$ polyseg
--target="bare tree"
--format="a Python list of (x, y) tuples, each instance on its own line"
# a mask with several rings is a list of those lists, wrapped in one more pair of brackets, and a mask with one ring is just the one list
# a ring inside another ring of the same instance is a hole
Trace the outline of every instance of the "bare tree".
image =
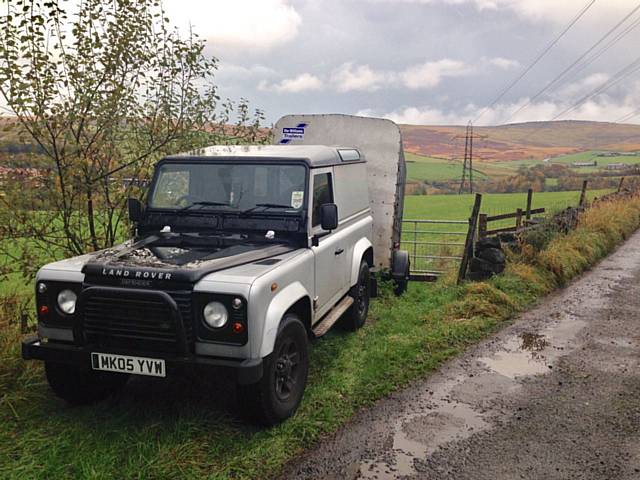
[(170, 27), (160, 0), (80, 0), (73, 11), (66, 11), (59, 0), (0, 0), (4, 10), (0, 23), (0, 93), (17, 119), (16, 128), (35, 145), (48, 164), (45, 174), (28, 188), (5, 180), (4, 196), (0, 196), (0, 255), (9, 260), (0, 273), (16, 270), (32, 274), (39, 258), (58, 258), (112, 246), (125, 232), (125, 200), (148, 174), (150, 165), (162, 155), (215, 143), (240, 143), (260, 140), (261, 110), (251, 112), (247, 101), (243, 99), (237, 104), (219, 97), (213, 78), (218, 61), (204, 53), (205, 42), (192, 32), (185, 36)]

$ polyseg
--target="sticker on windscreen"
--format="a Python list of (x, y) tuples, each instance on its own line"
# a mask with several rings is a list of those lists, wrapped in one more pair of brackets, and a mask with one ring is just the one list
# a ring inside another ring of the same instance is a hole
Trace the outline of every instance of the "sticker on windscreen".
[(302, 191), (293, 191), (291, 195), (291, 206), (296, 209), (300, 208), (303, 204), (304, 192)]

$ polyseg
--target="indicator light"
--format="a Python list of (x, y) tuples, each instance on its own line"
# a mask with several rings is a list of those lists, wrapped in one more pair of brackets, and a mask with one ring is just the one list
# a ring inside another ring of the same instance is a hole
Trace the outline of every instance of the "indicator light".
[(234, 333), (239, 334), (243, 333), (245, 328), (243, 324), (239, 322), (235, 322), (232, 327)]

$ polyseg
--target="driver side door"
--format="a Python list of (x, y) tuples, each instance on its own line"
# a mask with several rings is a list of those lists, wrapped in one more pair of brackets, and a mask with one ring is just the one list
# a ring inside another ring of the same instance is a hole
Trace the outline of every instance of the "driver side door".
[[(335, 304), (344, 293), (344, 281), (347, 269), (346, 255), (347, 247), (345, 238), (337, 230), (319, 239), (318, 246), (313, 246), (315, 273), (315, 290), (316, 318), (321, 317)], [(333, 172), (331, 167), (312, 171), (311, 194), (311, 235), (326, 233), (320, 226), (320, 206), (327, 203), (334, 203)]]

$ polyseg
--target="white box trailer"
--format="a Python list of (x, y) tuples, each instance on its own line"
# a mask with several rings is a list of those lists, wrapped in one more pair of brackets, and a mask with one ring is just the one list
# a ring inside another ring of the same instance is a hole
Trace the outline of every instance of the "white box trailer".
[(398, 125), (390, 120), (337, 114), (301, 114), (284, 116), (277, 121), (274, 127), (273, 144), (307, 145), (324, 145), (356, 148), (367, 162), (369, 194), (373, 223), (374, 264), (377, 269), (391, 269), (395, 276), (408, 274), (408, 254), (399, 252), (406, 176), (406, 168), (401, 133)]

